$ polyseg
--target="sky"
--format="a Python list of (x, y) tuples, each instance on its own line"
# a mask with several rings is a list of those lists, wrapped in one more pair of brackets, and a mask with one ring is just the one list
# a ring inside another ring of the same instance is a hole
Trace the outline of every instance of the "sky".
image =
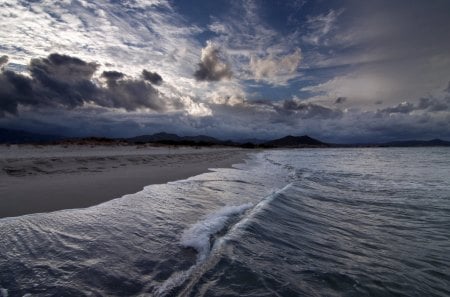
[(77, 0), (1, 0), (0, 8), (0, 127), (49, 134), (82, 136), (128, 137), (165, 131), (182, 135), (204, 134), (224, 139), (274, 138), (289, 135), (308, 135), (328, 142), (383, 142), (392, 140), (450, 138), (450, 0), (377, 0), (373, 1), (341, 0), (331, 1), (295, 0), (223, 1), (109, 0), (99, 1)]

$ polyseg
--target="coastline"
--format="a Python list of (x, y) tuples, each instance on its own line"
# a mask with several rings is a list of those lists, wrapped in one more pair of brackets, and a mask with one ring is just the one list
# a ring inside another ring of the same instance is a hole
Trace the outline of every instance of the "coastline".
[(22, 146), (4, 147), (3, 145), (0, 149), (0, 218), (18, 216), (28, 214), (75, 208), (82, 208), (92, 206), (142, 190), (145, 186), (179, 180), (207, 172), (209, 168), (224, 168), (243, 161), (249, 152), (248, 150), (229, 148), (203, 148), (199, 149), (187, 147), (172, 148), (168, 147), (160, 147), (74, 146), (65, 147), (57, 146), (42, 147)]

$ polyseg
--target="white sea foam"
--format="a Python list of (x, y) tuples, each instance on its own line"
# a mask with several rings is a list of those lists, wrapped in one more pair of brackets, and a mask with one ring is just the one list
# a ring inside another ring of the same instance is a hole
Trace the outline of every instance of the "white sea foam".
[(274, 192), (261, 201), (255, 207), (251, 202), (236, 206), (226, 206), (211, 214), (207, 215), (204, 219), (199, 221), (193, 225), (182, 234), (181, 241), (181, 246), (194, 248), (198, 252), (197, 263), (189, 268), (188, 270), (176, 272), (159, 287), (156, 296), (165, 296), (175, 288), (179, 286), (189, 279), (195, 271), (210, 259), (208, 257), (211, 251), (210, 237), (224, 229), (231, 217), (239, 215), (252, 208), (248, 216), (234, 225), (231, 232), (242, 227), (247, 224), (252, 216), (258, 212), (277, 197), (279, 193), (289, 188), (292, 184), (289, 184), (280, 190)]
[(171, 277), (164, 282), (155, 292), (155, 296), (165, 296), (175, 288), (180, 285), (184, 283), (192, 273), (193, 270), (195, 269), (196, 265), (192, 266), (188, 269), (188, 270), (175, 272), (175, 273), (171, 275)]
[(198, 256), (197, 260), (200, 261), (204, 260), (208, 255), (211, 248), (210, 243), (210, 236), (215, 234), (222, 230), (226, 225), (227, 221), (233, 216), (241, 214), (253, 206), (251, 203), (246, 203), (238, 206), (226, 206), (207, 216), (202, 220), (196, 223), (183, 233), (181, 239), (181, 245), (185, 247), (192, 247), (198, 252)]
[(165, 296), (175, 288), (182, 284), (191, 276), (195, 269), (203, 264), (209, 255), (211, 249), (210, 236), (215, 234), (224, 229), (231, 217), (242, 214), (253, 206), (252, 202), (236, 206), (226, 206), (213, 213), (208, 215), (202, 220), (196, 223), (182, 233), (180, 242), (183, 247), (190, 247), (195, 249), (198, 254), (197, 259), (197, 263), (189, 268), (188, 270), (176, 272), (158, 288), (155, 295), (160, 296)]

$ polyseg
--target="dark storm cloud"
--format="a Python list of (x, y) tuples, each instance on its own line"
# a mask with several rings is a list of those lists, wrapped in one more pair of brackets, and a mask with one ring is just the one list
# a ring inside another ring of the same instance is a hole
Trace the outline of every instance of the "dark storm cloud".
[(148, 71), (144, 69), (142, 72), (142, 77), (143, 75), (144, 80), (150, 81), (152, 84), (159, 85), (161, 84), (163, 80), (161, 76), (158, 73), (154, 72)]
[(403, 102), (395, 106), (379, 110), (383, 113), (409, 113), (417, 109), (415, 105), (409, 102)]
[(194, 77), (199, 81), (219, 81), (223, 79), (228, 79), (232, 77), (232, 73), (230, 67), (230, 65), (223, 61), (221, 57), (219, 48), (212, 44), (213, 43), (208, 43), (206, 47), (202, 49), (201, 61), (198, 65), (198, 70), (194, 73)]
[(106, 86), (100, 86), (94, 83), (93, 76), (99, 64), (86, 62), (78, 58), (57, 54), (51, 54), (46, 58), (32, 59), (29, 65), (30, 76), (3, 69), (0, 72), (0, 114), (8, 113), (17, 114), (19, 105), (41, 107), (43, 106), (73, 108), (89, 103), (104, 107), (122, 108), (131, 111), (141, 108), (149, 108), (160, 112), (165, 109), (166, 103), (163, 99), (161, 93), (144, 80), (126, 79), (123, 73), (115, 71), (104, 71), (101, 76), (107, 79)]
[(33, 77), (41, 81), (44, 81), (50, 79), (70, 83), (85, 80), (90, 80), (97, 69), (99, 65), (95, 63), (88, 63), (78, 58), (54, 53), (45, 58), (32, 59), (29, 66), (29, 69)]
[[(101, 92), (92, 81), (93, 76), (99, 65), (95, 63), (89, 63), (77, 58), (69, 56), (57, 54), (51, 54), (46, 58), (38, 58), (30, 60), (29, 69), (31, 76), (29, 84), (29, 101), (24, 98), (19, 98), (17, 104), (33, 105), (65, 106), (71, 108), (83, 105), (84, 102), (91, 101), (95, 101), (95, 99)], [(20, 75), (22, 80), (27, 79), (26, 76)], [(20, 92), (20, 88), (15, 87), (15, 91)]]
[(429, 112), (435, 112), (446, 111), (450, 109), (450, 103), (448, 99), (424, 98), (420, 98), (417, 104), (414, 104), (410, 102), (403, 102), (395, 106), (382, 109), (378, 110), (378, 113), (395, 114), (393, 113), (405, 114), (412, 113), (410, 112), (421, 110), (425, 110)]
[(335, 104), (339, 104), (343, 103), (348, 99), (345, 97), (339, 97), (335, 100)]
[(103, 90), (104, 94), (101, 98), (105, 99), (95, 102), (101, 106), (120, 108), (124, 108), (128, 111), (132, 111), (141, 108), (149, 108), (158, 111), (163, 111), (165, 108), (165, 102), (161, 97), (159, 91), (144, 81), (131, 79), (127, 80), (109, 80), (106, 89)]
[(101, 77), (106, 78), (108, 80), (116, 80), (124, 78), (125, 75), (121, 72), (115, 71), (103, 71)]
[[(419, 102), (418, 108), (421, 109), (426, 109), (429, 111), (433, 112), (446, 111), (450, 110), (450, 102), (449, 98), (443, 100), (439, 100), (426, 98), (421, 98)], [(425, 103), (426, 101), (426, 107), (422, 107), (425, 105), (424, 101)]]
[(449, 98), (445, 99), (439, 100), (432, 98), (433, 99), (427, 98), (420, 98), (419, 102), (417, 106), (417, 109), (426, 109), (429, 111), (435, 112), (449, 110), (450, 108), (450, 102)]
[(140, 107), (146, 107), (158, 111), (164, 110), (165, 102), (160, 98), (160, 94), (154, 87), (142, 80), (132, 79), (124, 79), (125, 75), (124, 73), (116, 71), (104, 71), (101, 76), (107, 80), (107, 88), (103, 88), (103, 96), (98, 97), (97, 104), (101, 106), (124, 108), (129, 111), (135, 110)]
[(336, 118), (342, 116), (342, 111), (317, 104), (312, 103), (308, 102), (307, 103), (301, 102), (297, 100), (284, 100), (281, 112), (293, 113), (298, 116), (305, 119), (310, 118)]
[(7, 64), (9, 59), (7, 55), (2, 55), (4, 56), (0, 56), (0, 67), (1, 67), (5, 64)]

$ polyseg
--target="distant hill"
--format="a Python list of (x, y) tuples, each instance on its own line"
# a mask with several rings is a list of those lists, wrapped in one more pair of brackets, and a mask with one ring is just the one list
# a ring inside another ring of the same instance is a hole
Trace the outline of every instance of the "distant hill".
[(161, 141), (170, 140), (175, 141), (180, 140), (179, 136), (175, 134), (171, 134), (163, 132), (159, 133), (158, 133), (150, 135), (142, 135), (130, 138), (125, 139), (130, 142), (140, 142), (145, 143)]
[(243, 144), (248, 143), (256, 145), (262, 144), (268, 141), (267, 139), (251, 138), (247, 138), (249, 139), (241, 139), (234, 141), (237, 143)]
[(326, 147), (330, 145), (328, 144), (323, 142), (305, 135), (301, 136), (293, 136), (289, 135), (282, 138), (277, 139), (273, 140), (263, 143), (264, 146), (271, 147)]
[(143, 135), (130, 138), (126, 139), (126, 141), (136, 143), (152, 143), (173, 144), (220, 144), (229, 145), (231, 142), (225, 142), (217, 139), (213, 137), (203, 135), (191, 136), (180, 136), (173, 134), (161, 132), (162, 133), (158, 133), (150, 135)]
[(0, 143), (14, 144), (29, 143), (42, 143), (54, 141), (62, 139), (62, 136), (50, 135), (40, 134), (19, 130), (0, 128)]
[(381, 146), (390, 147), (422, 147), (443, 146), (450, 146), (450, 142), (439, 139), (435, 139), (427, 141), (417, 140), (397, 141), (389, 142), (381, 144)]
[(188, 136), (179, 136), (176, 134), (162, 132), (149, 135), (143, 135), (130, 138), (110, 138), (98, 137), (70, 138), (61, 136), (53, 135), (40, 134), (19, 130), (0, 128), (0, 144), (28, 144), (41, 143), (91, 145), (113, 145), (144, 144), (149, 143), (153, 144), (168, 145), (203, 146), (211, 146), (216, 145), (249, 148), (293, 148), (316, 147), (419, 147), (450, 146), (450, 142), (445, 140), (437, 139), (426, 141), (419, 140), (395, 141), (385, 143), (361, 144), (336, 144), (326, 143), (306, 135), (300, 136), (295, 136), (289, 135), (281, 138), (268, 141), (257, 139), (249, 139), (233, 141), (229, 140), (225, 141), (209, 136), (204, 135)]
[(223, 143), (224, 141), (219, 140), (213, 137), (208, 136), (204, 135), (198, 135), (196, 136), (186, 136), (180, 138), (183, 140), (188, 141), (201, 142), (218, 143)]

